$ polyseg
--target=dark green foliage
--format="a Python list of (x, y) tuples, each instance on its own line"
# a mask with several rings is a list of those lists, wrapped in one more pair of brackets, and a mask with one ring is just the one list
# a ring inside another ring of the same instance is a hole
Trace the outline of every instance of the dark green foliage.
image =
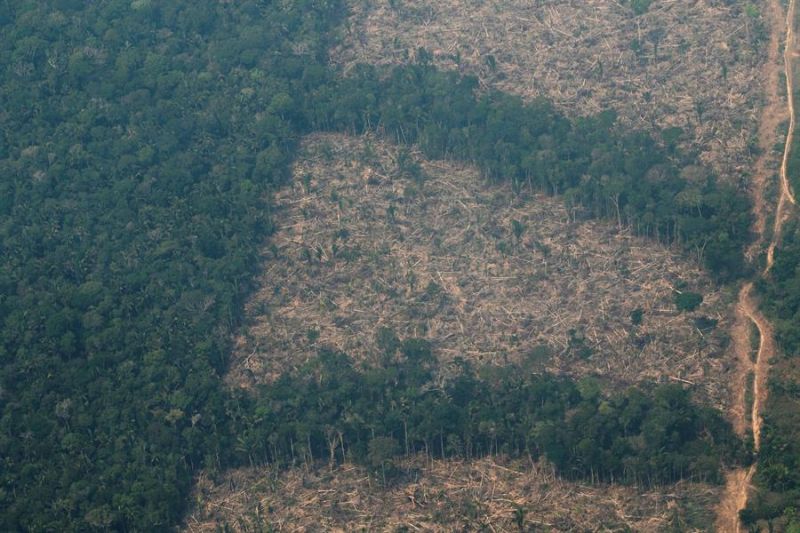
[[(362, 462), (386, 476), (393, 472), (393, 459), (402, 453), (425, 452), (434, 457), (460, 456), (467, 458), (496, 454), (546, 456), (564, 477), (654, 485), (686, 478), (721, 483), (720, 466), (747, 463), (748, 452), (716, 410), (693, 405), (688, 392), (676, 385), (634, 388), (606, 395), (600, 383), (589, 379), (577, 383), (552, 376), (527, 373), (516, 367), (487, 368), (479, 374), (461, 360), (459, 372), (443, 385), (434, 385), (431, 374), (418, 372), (416, 357), (361, 372), (353, 368), (350, 360), (342, 354), (322, 352), (319, 360), (301, 374), (285, 375), (273, 386), (262, 386), (255, 397), (239, 397), (243, 413), (256, 413), (237, 420), (236, 434), (247, 435), (247, 445), (237, 449), (240, 462), (292, 464), (315, 457), (338, 461), (343, 457)], [(427, 353), (422, 343), (414, 339), (402, 342), (407, 353)], [(297, 452), (299, 443), (308, 451), (303, 458)]]
[(701, 294), (688, 291), (676, 292), (674, 294), (674, 301), (677, 309), (682, 312), (689, 311), (694, 311), (703, 301), (703, 297)]
[[(793, 138), (793, 143), (790, 149), (787, 165), (786, 175), (789, 181), (793, 191), (800, 190), (800, 131), (795, 127)], [(795, 101), (798, 101), (798, 91), (796, 90), (794, 94)]]
[(699, 317), (694, 320), (695, 327), (699, 330), (704, 333), (708, 333), (716, 327), (718, 323), (718, 319), (713, 319), (709, 317)]
[(774, 262), (769, 278), (762, 279), (757, 287), (762, 295), (762, 304), (764, 308), (772, 318), (777, 339), (788, 356), (794, 356), (800, 352), (800, 227), (797, 222), (793, 222), (784, 227), (784, 235), (781, 245), (776, 251), (774, 258)]
[(400, 454), (400, 448), (397, 439), (393, 437), (379, 436), (371, 439), (368, 444), (367, 461), (368, 465), (373, 469), (380, 473), (385, 484), (387, 479), (387, 474), (391, 477), (397, 470), (393, 461), (396, 455)]
[(97, 529), (151, 531), (168, 530), (180, 519), (193, 473), (198, 467), (221, 468), (235, 441), (227, 426), (230, 415), (218, 375), (225, 370), (229, 339), (258, 261), (257, 252), (270, 229), (269, 190), (284, 181), (294, 140), (305, 131), (306, 95), (325, 83), (323, 34), (342, 10), (336, 1), (275, 2), (103, 1), (20, 0), (0, 4), (0, 366), (0, 531), (67, 531)]
[(517, 220), (512, 220), (512, 229), (516, 243), (517, 242), (518, 244), (522, 236), (526, 229), (524, 224)]

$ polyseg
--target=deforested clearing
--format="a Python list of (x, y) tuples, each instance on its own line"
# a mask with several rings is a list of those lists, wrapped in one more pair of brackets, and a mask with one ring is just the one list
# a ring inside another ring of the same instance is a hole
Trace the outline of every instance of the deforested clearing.
[[(695, 263), (671, 249), (635, 235), (613, 223), (586, 220), (578, 209), (568, 210), (561, 201), (485, 181), (474, 167), (442, 161), (426, 161), (413, 151), (372, 137), (319, 134), (304, 139), (291, 185), (276, 193), (275, 206), (279, 227), (263, 251), (264, 269), (257, 290), (246, 305), (247, 323), (238, 336), (227, 381), (243, 388), (272, 381), (285, 372), (300, 369), (324, 347), (345, 352), (363, 365), (378, 364), (380, 333), (389, 331), (401, 339), (423, 338), (431, 342), (445, 377), (449, 364), (462, 357), (477, 366), (517, 363), (532, 371), (596, 377), (621, 386), (646, 381), (677, 381), (695, 389), (700, 397), (719, 407), (728, 407), (732, 357), (727, 348), (731, 296), (719, 291)], [(678, 310), (676, 296), (702, 295), (702, 303), (692, 310)]]
[(555, 476), (547, 462), (510, 461), (499, 458), (487, 458), (471, 461), (427, 461), (421, 457), (402, 461), (409, 479), (385, 486), (363, 467), (347, 464), (335, 467), (297, 468), (288, 471), (275, 468), (253, 468), (230, 471), (215, 481), (203, 475), (195, 486), (193, 496), (194, 506), (184, 523), (184, 532), (216, 531), (224, 523), (240, 531), (257, 530), (267, 524), (275, 531), (481, 531), (705, 531), (712, 527), (713, 515), (703, 511), (719, 499), (720, 488), (706, 484), (682, 482), (665, 489), (643, 490), (630, 486), (578, 483), (566, 481)]
[(343, 30), (341, 43), (331, 51), (332, 59), (346, 71), (357, 63), (385, 65), (428, 59), (440, 67), (477, 75), (485, 87), (493, 87), (531, 99), (544, 96), (570, 116), (590, 115), (610, 108), (617, 111), (624, 126), (664, 133), (732, 183), (745, 183), (755, 154), (758, 114), (763, 95), (760, 71), (767, 34), (764, 18), (755, 4), (714, 1), (691, 2), (662, 0), (653, 2), (533, 0), (447, 0), (434, 2), (427, 0), (350, 0), (351, 14)]

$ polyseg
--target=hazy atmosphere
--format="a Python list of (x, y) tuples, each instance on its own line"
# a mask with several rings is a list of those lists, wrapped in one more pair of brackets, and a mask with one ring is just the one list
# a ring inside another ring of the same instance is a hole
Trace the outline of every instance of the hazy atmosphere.
[(619, 0), (310, 0), (294, 1), (21, 0), (0, 3), (0, 531), (639, 531), (800, 532), (800, 227), (794, 191), (800, 182), (800, 154), (795, 136), (796, 0)]

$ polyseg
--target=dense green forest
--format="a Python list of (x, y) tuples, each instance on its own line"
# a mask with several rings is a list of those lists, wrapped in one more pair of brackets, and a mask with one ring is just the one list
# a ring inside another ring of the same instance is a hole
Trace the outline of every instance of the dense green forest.
[(193, 472), (203, 465), (222, 467), (234, 442), (219, 376), (225, 369), (229, 340), (257, 265), (258, 251), (270, 229), (268, 190), (285, 179), (294, 141), (310, 128), (303, 120), (307, 94), (325, 80), (324, 37), (343, 9), (336, 1), (238, 2), (26, 0), (0, 3), (0, 103), (0, 338), (0, 530), (64, 531), (89, 527), (147, 531), (166, 529), (180, 519)]
[[(606, 395), (587, 384), (501, 372), (487, 379), (466, 368), (444, 393), (429, 385), (426, 349), (397, 352), (417, 363), (361, 371), (333, 353), (320, 358), (321, 381), (291, 375), (253, 397), (230, 393), (221, 384), (230, 343), (258, 265), (258, 251), (271, 231), (270, 192), (286, 181), (296, 139), (314, 129), (379, 130), (401, 142), (416, 142), (430, 155), (474, 162), (492, 179), (510, 179), (521, 193), (532, 188), (563, 195), (578, 214), (607, 217), (660, 240), (675, 241), (701, 256), (723, 281), (744, 273), (741, 247), (748, 237), (749, 209), (744, 195), (719, 184), (708, 173), (685, 173), (686, 162), (670, 143), (616, 128), (612, 113), (570, 122), (544, 101), (528, 105), (500, 93), (477, 94), (476, 80), (438, 72), (424, 62), (384, 73), (368, 67), (341, 81), (325, 62), (328, 39), (344, 8), (335, 0), (204, 2), (25, 0), (0, 4), (0, 369), (0, 530), (166, 530), (179, 521), (193, 473), (202, 467), (216, 472), (228, 466), (266, 461), (297, 462), (305, 442), (307, 455), (326, 460), (331, 447), (329, 426), (340, 432), (345, 454), (385, 467), (393, 452), (427, 449), (429, 454), (545, 453), (566, 476), (656, 484), (684, 477), (717, 480), (719, 459), (735, 461), (746, 455), (716, 414), (690, 404), (685, 394), (674, 387)], [(357, 404), (364, 421), (344, 425)], [(311, 419), (287, 418), (300, 407)]]

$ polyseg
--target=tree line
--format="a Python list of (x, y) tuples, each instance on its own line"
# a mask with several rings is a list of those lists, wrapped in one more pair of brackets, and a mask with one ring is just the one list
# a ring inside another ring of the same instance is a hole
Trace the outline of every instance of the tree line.
[(345, 354), (324, 350), (307, 368), (260, 387), (256, 395), (241, 395), (235, 400), (238, 414), (235, 418), (236, 454), (240, 463), (290, 465), (354, 461), (366, 464), (384, 477), (403, 474), (396, 466), (400, 457), (421, 452), (433, 458), (459, 457), (467, 459), (490, 455), (546, 457), (564, 478), (634, 484), (645, 487), (687, 479), (715, 483), (722, 482), (720, 466), (746, 463), (750, 453), (717, 411), (692, 403), (690, 394), (678, 385), (632, 387), (609, 394), (601, 382), (588, 377), (576, 382), (567, 378), (527, 371), (520, 366), (473, 368), (467, 361), (457, 360), (448, 378), (435, 371), (436, 361), (428, 341), (413, 338), (400, 341), (391, 332), (384, 337), (383, 365), (359, 370)]
[(315, 127), (354, 132), (379, 131), (400, 143), (416, 143), (428, 157), (460, 160), (477, 165), (489, 180), (510, 182), (516, 192), (538, 191), (563, 197), (567, 204), (584, 215), (609, 219), (641, 236), (648, 236), (665, 243), (676, 243), (701, 260), (720, 281), (731, 281), (747, 272), (741, 249), (750, 237), (751, 216), (748, 196), (680, 155), (674, 146), (681, 133), (670, 130), (663, 132), (661, 143), (645, 132), (620, 129), (612, 110), (570, 121), (545, 100), (526, 103), (517, 97), (491, 90), (479, 91), (477, 79), (454, 72), (441, 72), (429, 64), (421, 51), (420, 62), (384, 70), (364, 65), (311, 102), (318, 111), (313, 116)]

